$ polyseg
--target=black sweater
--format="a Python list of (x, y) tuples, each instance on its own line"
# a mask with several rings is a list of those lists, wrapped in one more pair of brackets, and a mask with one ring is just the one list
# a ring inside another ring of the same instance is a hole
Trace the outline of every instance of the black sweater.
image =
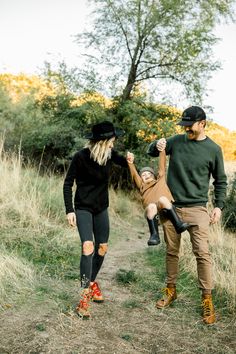
[[(73, 158), (66, 175), (63, 187), (64, 200), (66, 213), (74, 212), (75, 209), (82, 209), (87, 210), (93, 213), (98, 213), (106, 209), (109, 205), (108, 187), (109, 183), (109, 177), (112, 165), (114, 163), (127, 168), (127, 162), (125, 157), (119, 155), (116, 151), (112, 150), (111, 159), (108, 160), (105, 166), (101, 166), (90, 157), (90, 151), (88, 148), (84, 148), (76, 153)], [(76, 188), (74, 200), (74, 205), (73, 207), (72, 194), (72, 188), (75, 180), (76, 184)]]

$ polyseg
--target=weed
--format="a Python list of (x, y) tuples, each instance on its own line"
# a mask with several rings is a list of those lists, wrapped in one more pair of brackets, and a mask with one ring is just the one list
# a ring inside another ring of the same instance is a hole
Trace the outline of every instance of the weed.
[(128, 271), (124, 269), (119, 269), (116, 274), (116, 279), (118, 283), (123, 284), (131, 284), (137, 282), (138, 278), (138, 277), (133, 270), (128, 270)]
[(124, 307), (127, 308), (132, 309), (137, 308), (141, 308), (141, 305), (139, 300), (131, 299), (126, 301), (123, 304)]
[(36, 325), (36, 329), (41, 332), (46, 330), (46, 325), (43, 323), (39, 323)]
[(127, 341), (131, 341), (132, 340), (132, 336), (129, 334), (121, 334), (121, 338)]

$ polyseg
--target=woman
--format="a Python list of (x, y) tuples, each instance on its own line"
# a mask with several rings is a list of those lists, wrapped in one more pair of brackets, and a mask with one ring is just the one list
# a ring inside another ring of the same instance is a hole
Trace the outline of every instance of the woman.
[[(93, 126), (91, 132), (84, 137), (89, 140), (84, 148), (76, 153), (73, 158), (65, 178), (63, 189), (66, 212), (69, 225), (73, 226), (77, 226), (82, 245), (80, 267), (81, 286), (82, 288), (80, 301), (76, 308), (76, 312), (82, 317), (90, 317), (89, 306), (90, 299), (96, 302), (103, 302), (104, 300), (100, 289), (95, 279), (102, 265), (108, 247), (109, 229), (109, 223), (108, 210), (109, 202), (108, 187), (110, 171), (113, 163), (127, 168), (127, 163), (126, 158), (119, 155), (113, 148), (116, 138), (125, 134), (122, 130), (115, 128), (111, 122), (104, 121)], [(72, 199), (72, 188), (75, 181), (76, 183), (76, 189), (74, 199), (74, 207)]]

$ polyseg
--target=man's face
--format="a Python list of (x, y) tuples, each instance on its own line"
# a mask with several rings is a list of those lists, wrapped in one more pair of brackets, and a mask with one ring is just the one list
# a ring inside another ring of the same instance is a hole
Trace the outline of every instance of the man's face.
[(148, 171), (144, 171), (141, 175), (142, 176), (140, 176), (143, 182), (144, 183), (148, 183), (155, 179), (155, 177), (152, 173)]
[(198, 121), (200, 122), (195, 122), (192, 126), (188, 126), (184, 127), (186, 133), (188, 137), (188, 139), (193, 140), (199, 140), (199, 139), (204, 131), (204, 125), (203, 121)]

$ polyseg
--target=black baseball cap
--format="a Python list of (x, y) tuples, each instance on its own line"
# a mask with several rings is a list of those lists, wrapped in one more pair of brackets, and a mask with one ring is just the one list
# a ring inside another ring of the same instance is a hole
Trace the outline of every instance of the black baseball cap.
[(184, 126), (190, 126), (194, 124), (195, 122), (203, 120), (206, 120), (206, 115), (204, 111), (201, 107), (197, 106), (191, 106), (183, 111), (181, 121), (177, 123), (177, 125)]

